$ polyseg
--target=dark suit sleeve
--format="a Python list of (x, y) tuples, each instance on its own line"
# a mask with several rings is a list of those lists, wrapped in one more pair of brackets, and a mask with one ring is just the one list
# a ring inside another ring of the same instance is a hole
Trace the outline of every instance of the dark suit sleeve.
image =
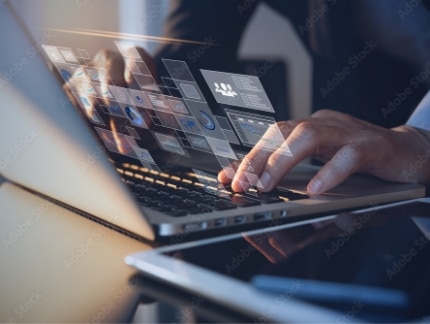
[(221, 64), (225, 67), (228, 62), (233, 62), (236, 56), (241, 37), (246, 26), (257, 5), (258, 1), (254, 0), (172, 0), (170, 4), (169, 12), (164, 25), (164, 37), (192, 41), (202, 42), (204, 44), (198, 45), (191, 45), (176, 43), (171, 43), (163, 44), (158, 50), (155, 56), (156, 60), (163, 58), (172, 58), (184, 60), (196, 67), (210, 67), (215, 68)]

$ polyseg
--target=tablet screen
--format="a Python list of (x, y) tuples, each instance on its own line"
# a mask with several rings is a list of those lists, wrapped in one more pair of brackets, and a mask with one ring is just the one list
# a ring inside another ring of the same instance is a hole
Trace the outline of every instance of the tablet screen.
[[(272, 231), (255, 235), (242, 234), (239, 238), (168, 252), (169, 255), (214, 272), (255, 284), (263, 275), (270, 279), (275, 278), (283, 290), (300, 298), (300, 291), (305, 282), (326, 283), (333, 286), (322, 286), (330, 290), (336, 288), (365, 287), (369, 295), (384, 292), (389, 297), (386, 304), (364, 299), (368, 305), (358, 298), (355, 303), (361, 307), (358, 311), (390, 307), (390, 296), (407, 296), (408, 300), (407, 305), (400, 303), (400, 307), (391, 307), (390, 313), (395, 315), (396, 311), (409, 318), (427, 315), (430, 304), (430, 243), (430, 206), (422, 201), (376, 211), (339, 215), (330, 220), (318, 221), (277, 231)], [(355, 289), (345, 298), (353, 304)], [(324, 295), (319, 301), (323, 303), (329, 296)], [(281, 286), (288, 282), (288, 286)]]

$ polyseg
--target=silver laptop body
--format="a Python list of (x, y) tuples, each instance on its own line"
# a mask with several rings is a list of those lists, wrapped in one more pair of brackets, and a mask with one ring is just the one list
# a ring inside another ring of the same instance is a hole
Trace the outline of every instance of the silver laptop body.
[[(412, 184), (395, 184), (383, 182), (369, 177), (354, 176), (333, 191), (323, 195), (309, 198), (221, 210), (215, 210), (175, 217), (139, 204), (126, 182), (137, 183), (146, 177), (158, 183), (161, 177), (167, 177), (163, 170), (148, 170), (135, 159), (133, 163), (112, 163), (94, 132), (67, 99), (59, 81), (48, 67), (49, 60), (42, 45), (62, 46), (62, 41), (47, 33), (42, 39), (31, 39), (19, 17), (9, 3), (5, 2), (0, 7), (0, 24), (3, 31), (0, 35), (2, 46), (0, 62), (0, 127), (2, 135), (0, 139), (0, 173), (10, 180), (129, 232), (150, 240), (193, 232), (209, 232), (213, 229), (234, 226), (239, 231), (242, 225), (261, 222), (262, 226), (292, 220), (344, 210), (421, 197), (426, 192), (423, 186)], [(310, 166), (300, 166), (286, 177), (284, 186), (298, 195), (305, 194), (305, 186), (317, 168)], [(201, 178), (197, 177), (192, 185), (209, 187)], [(100, 125), (92, 123), (93, 128), (100, 128)], [(169, 183), (172, 178), (167, 178), (163, 185)], [(192, 167), (195, 176), (199, 171)]]

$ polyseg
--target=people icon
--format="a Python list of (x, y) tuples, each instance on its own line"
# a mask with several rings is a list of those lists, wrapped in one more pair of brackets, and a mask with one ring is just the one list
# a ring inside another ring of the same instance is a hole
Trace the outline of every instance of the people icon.
[(215, 91), (220, 93), (224, 96), (233, 97), (233, 98), (239, 94), (233, 90), (230, 84), (226, 84), (222, 82), (219, 84), (216, 82), (214, 82), (215, 87)]

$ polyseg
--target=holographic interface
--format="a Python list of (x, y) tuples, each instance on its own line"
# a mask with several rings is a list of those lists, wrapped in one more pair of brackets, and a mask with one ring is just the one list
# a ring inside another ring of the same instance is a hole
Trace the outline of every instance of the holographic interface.
[[(123, 59), (125, 69), (129, 76), (125, 86), (110, 79), (105, 69), (92, 66), (91, 61), (96, 53), (89, 55), (90, 51), (83, 48), (73, 48), (57, 45), (42, 45), (47, 56), (71, 91), (73, 98), (90, 122), (109, 152), (126, 156), (146, 168), (157, 170), (161, 168), (153, 152), (154, 149), (183, 158), (193, 159), (195, 152), (212, 156), (221, 169), (242, 157), (244, 153), (239, 153), (238, 148), (251, 147), (258, 142), (269, 127), (276, 124), (273, 116), (274, 110), (257, 76), (203, 70), (199, 70), (207, 84), (198, 84), (185, 61), (166, 59), (161, 60), (168, 74), (163, 76), (153, 75), (150, 63), (145, 62), (137, 46), (131, 42), (114, 41), (112, 45)], [(204, 92), (208, 95), (212, 94), (213, 98), (205, 97)], [(211, 105), (217, 105), (216, 109), (211, 109)], [(243, 109), (255, 111), (246, 113)], [(274, 146), (279, 144), (276, 138)]]

